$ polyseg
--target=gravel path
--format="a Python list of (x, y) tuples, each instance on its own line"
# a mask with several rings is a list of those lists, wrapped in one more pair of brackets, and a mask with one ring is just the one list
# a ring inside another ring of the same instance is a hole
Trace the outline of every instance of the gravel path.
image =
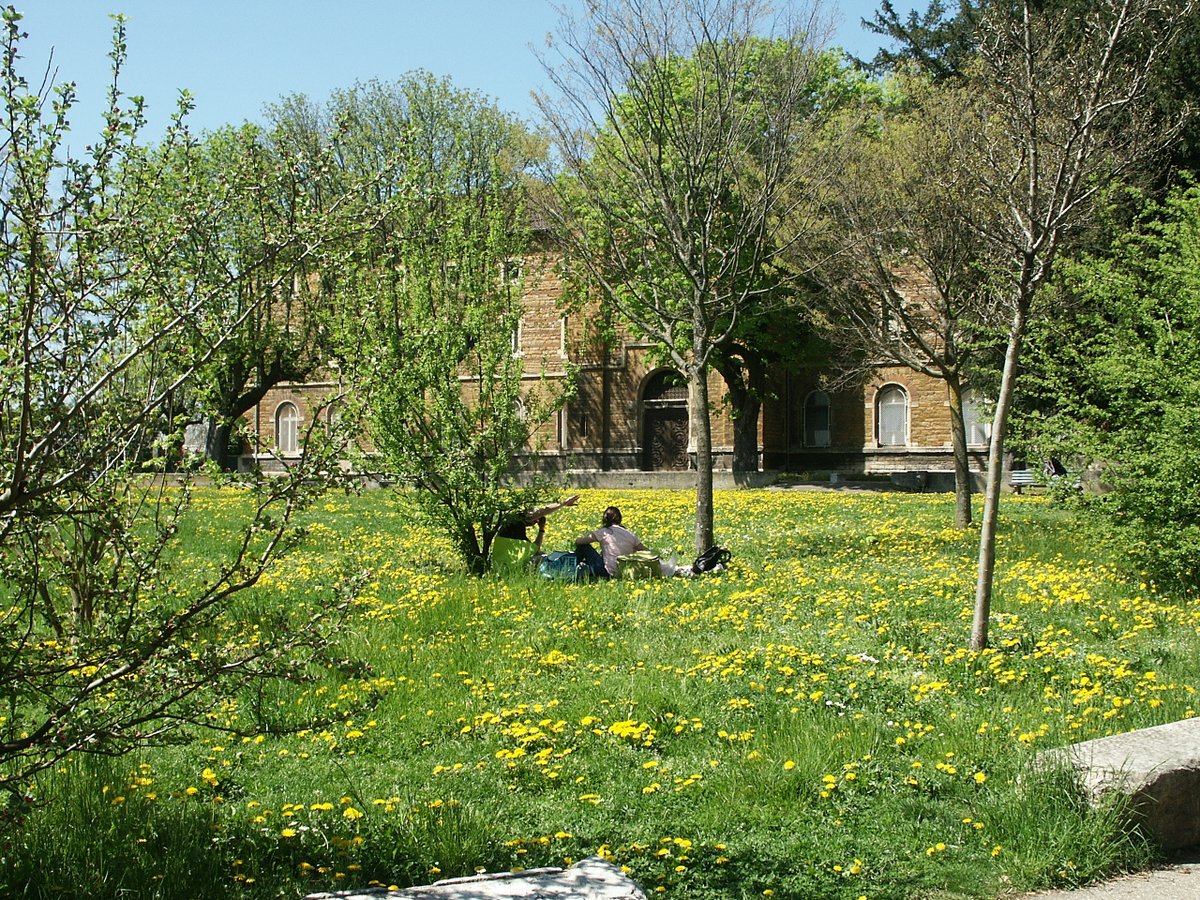
[(1025, 896), (1039, 900), (1200, 900), (1200, 847), (1185, 852), (1172, 861), (1153, 871), (1131, 875), (1076, 890), (1044, 892)]

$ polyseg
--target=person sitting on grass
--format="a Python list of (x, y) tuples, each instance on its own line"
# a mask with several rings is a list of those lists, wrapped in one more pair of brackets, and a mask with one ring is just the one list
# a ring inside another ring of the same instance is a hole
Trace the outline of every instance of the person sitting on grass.
[[(633, 532), (622, 526), (622, 515), (620, 509), (610, 505), (604, 512), (602, 527), (576, 538), (576, 552), (580, 564), (586, 566), (594, 578), (615, 578), (618, 572), (619, 557), (647, 548)], [(597, 542), (602, 550), (598, 553), (593, 546)]]
[[(533, 544), (531, 556), (535, 557), (540, 554), (544, 538), (547, 516), (563, 508), (574, 506), (578, 503), (579, 495), (574, 494), (561, 501), (550, 504), (544, 507), (525, 512), (516, 511), (508, 522), (501, 526), (495, 537)], [(538, 525), (536, 538), (531, 542), (527, 532), (528, 527), (534, 524)]]

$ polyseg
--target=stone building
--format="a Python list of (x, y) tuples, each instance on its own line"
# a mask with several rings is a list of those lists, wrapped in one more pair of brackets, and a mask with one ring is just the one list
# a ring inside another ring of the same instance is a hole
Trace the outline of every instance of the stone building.
[[(655, 363), (649, 345), (626, 336), (604, 341), (586, 314), (565, 315), (559, 306), (562, 286), (553, 253), (538, 253), (525, 260), (524, 312), (514, 340), (514, 352), (522, 355), (528, 379), (566, 377), (569, 362), (576, 370), (576, 395), (552, 421), (542, 425), (528, 463), (543, 470), (572, 473), (685, 471), (689, 466), (687, 389), (679, 373)], [(817, 368), (802, 372), (781, 370), (772, 374), (770, 395), (763, 403), (757, 428), (758, 470), (830, 475), (913, 473), (952, 473), (949, 403), (945, 383), (901, 367), (881, 366), (869, 380), (854, 388), (826, 389), (831, 373)], [(240, 464), (269, 466), (298, 453), (304, 428), (317, 415), (336, 415), (336, 405), (324, 406), (341, 389), (336, 379), (284, 385), (272, 389), (246, 417), (247, 443)], [(714, 460), (717, 471), (729, 471), (733, 454), (733, 429), (723, 381), (715, 371), (710, 376)], [(973, 467), (979, 469), (986, 452), (987, 426), (968, 402), (968, 435)]]

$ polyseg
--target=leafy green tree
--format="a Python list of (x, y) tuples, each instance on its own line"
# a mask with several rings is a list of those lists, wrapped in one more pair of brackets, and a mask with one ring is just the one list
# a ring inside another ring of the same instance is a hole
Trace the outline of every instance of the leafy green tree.
[(1084, 498), (1123, 542), (1134, 562), (1163, 583), (1195, 590), (1200, 556), (1200, 457), (1195, 435), (1200, 431), (1200, 186), (1176, 189), (1162, 204), (1148, 203), (1140, 219), (1104, 256), (1086, 255), (1063, 265), (1061, 289), (1066, 297), (1059, 315), (1044, 321), (1033, 335), (1032, 347), (1042, 362), (1040, 377), (1055, 401), (1049, 415), (1035, 419), (1032, 441), (1063, 458), (1094, 461), (1106, 490), (1102, 496)]
[(147, 215), (174, 222), (187, 215), (186, 204), (199, 194), (210, 197), (208, 214), (195, 220), (158, 269), (163, 279), (182, 276), (187, 284), (164, 285), (164, 292), (183, 289), (208, 298), (202, 314), (189, 319), (180, 333), (181, 348), (204, 345), (203, 331), (226, 330), (229, 336), (210, 357), (202, 383), (192, 383), (188, 396), (175, 398), (176, 405), (207, 422), (207, 454), (223, 468), (233, 468), (240, 419), (279, 383), (307, 381), (331, 359), (330, 319), (334, 305), (327, 272), (337, 270), (349, 238), (371, 218), (346, 179), (333, 190), (318, 190), (334, 159), (327, 143), (302, 147), (247, 123), (240, 127), (224, 127), (197, 139), (168, 142), (155, 150), (150, 161), (161, 190), (161, 200), (148, 209)]
[[(890, 0), (883, 0), (873, 18), (861, 20), (865, 29), (891, 41), (894, 46), (881, 48), (871, 62), (855, 61), (877, 75), (915, 70), (939, 84), (968, 76), (980, 50), (984, 32), (979, 29), (987, 15), (1005, 15), (1005, 6), (985, 0), (957, 0), (956, 5), (939, 0), (930, 0), (924, 12), (913, 9), (903, 18)], [(1149, 101), (1163, 129), (1178, 133), (1177, 139), (1159, 148), (1162, 170), (1169, 174), (1183, 169), (1194, 173), (1200, 170), (1200, 120), (1188, 113), (1200, 92), (1200, 76), (1194, 63), (1200, 50), (1200, 16), (1193, 14), (1178, 16), (1178, 32), (1170, 48), (1159, 56), (1149, 87)], [(1093, 12), (1091, 0), (1043, 0), (1036, 7), (1039, 14), (1086, 21)], [(1157, 41), (1157, 29), (1150, 27), (1134, 40)], [(1163, 181), (1157, 186), (1161, 191), (1168, 182)], [(1171, 3), (1163, 6), (1170, 16)], [(1142, 52), (1155, 52), (1147, 45)]]
[(980, 62), (965, 85), (974, 103), (960, 116), (954, 173), (963, 189), (955, 213), (982, 239), (976, 263), (1008, 320), (1003, 365), (995, 397), (971, 639), (973, 649), (986, 647), (995, 560), (995, 541), (1008, 422), (1026, 331), (1061, 250), (1089, 223), (1104, 200), (1108, 187), (1146, 161), (1155, 148), (1160, 124), (1146, 100), (1157, 61), (1169, 51), (1180, 27), (1191, 13), (1191, 4), (1150, 0), (1102, 0), (1082, 18), (1060, 11), (1044, 12), (1031, 0), (1012, 7), (993, 6), (980, 29)]
[(968, 200), (956, 162), (958, 128), (971, 98), (955, 85), (936, 86), (918, 77), (893, 83), (894, 103), (880, 109), (877, 128), (862, 130), (844, 169), (830, 181), (824, 206), (836, 230), (843, 236), (841, 249), (814, 263), (824, 288), (818, 300), (829, 342), (840, 350), (847, 371), (868, 374), (884, 363), (903, 366), (945, 383), (948, 392), (956, 489), (955, 524), (964, 529), (972, 523), (972, 484), (964, 412), (964, 395), (992, 362), (986, 358), (993, 330), (1002, 325), (987, 272), (979, 264), (987, 253), (983, 237), (958, 211)]
[[(709, 379), (716, 355), (742, 335), (738, 323), (774, 295), (789, 275), (780, 262), (786, 241), (805, 240), (809, 223), (799, 214), (832, 157), (799, 155), (795, 149), (813, 142), (833, 109), (837, 83), (829, 74), (836, 61), (813, 50), (810, 33), (817, 23), (772, 23), (766, 5), (752, 0), (705, 3), (694, 0), (607, 0), (590, 4), (586, 20), (563, 19), (553, 47), (561, 48), (559, 66), (543, 61), (559, 96), (538, 98), (564, 171), (556, 181), (559, 202), (551, 209), (581, 280), (617, 311), (622, 323), (651, 343), (687, 380), (690, 433), (697, 474), (695, 545), (700, 551), (713, 543), (713, 479)], [(786, 217), (793, 227), (786, 238), (776, 224)], [(780, 38), (760, 38), (776, 24)]]
[[(179, 444), (179, 426), (169, 418), (170, 398), (199, 380), (240, 323), (206, 320), (214, 300), (207, 281), (180, 263), (179, 250), (208, 216), (221, 214), (221, 202), (185, 178), (174, 216), (158, 216), (161, 166), (137, 141), (144, 119), (139, 98), (126, 99), (116, 87), (127, 54), (123, 21), (114, 28), (113, 79), (102, 129), (81, 157), (63, 149), (75, 97), (72, 85), (32, 90), (20, 73), (20, 14), (7, 7), (0, 37), (0, 406), (0, 776), (0, 788), (19, 794), (32, 776), (72, 753), (117, 754), (166, 738), (193, 724), (213, 724), (212, 712), (258, 679), (302, 675), (324, 644), (326, 607), (274, 608), (267, 602), (233, 626), (230, 607), (298, 537), (292, 518), (321, 488), (330, 460), (315, 453), (284, 478), (246, 484), (243, 527), (222, 560), (209, 571), (196, 572), (179, 546), (192, 494), (187, 480), (172, 488), (152, 473)], [(164, 141), (182, 152), (190, 144), (180, 109)], [(280, 232), (279, 243), (303, 245), (304, 233)], [(235, 730), (262, 723), (218, 723)], [(333, 455), (336, 444), (316, 442)]]
[(493, 537), (515, 514), (544, 505), (547, 487), (536, 481), (519, 487), (513, 478), (520, 453), (536, 445), (538, 428), (565, 402), (565, 389), (529, 372), (515, 342), (523, 309), (522, 296), (529, 236), (525, 207), (526, 173), (538, 148), (519, 122), (474, 93), (456, 90), (447, 82), (419, 73), (391, 86), (372, 83), (335, 96), (330, 103), (341, 125), (339, 153), (352, 166), (390, 147), (386, 177), (378, 183), (389, 208), (377, 227), (364, 233), (340, 289), (357, 298), (353, 305), (364, 312), (346, 336), (347, 356), (364, 392), (368, 433), (386, 468), (407, 488), (430, 521), (453, 542), (470, 571), (480, 574), (489, 568)]
[(772, 376), (783, 370), (792, 370), (811, 363), (828, 352), (812, 322), (792, 296), (785, 301), (766, 303), (742, 316), (735, 332), (714, 352), (712, 364), (725, 383), (729, 410), (733, 426), (733, 454), (732, 469), (735, 474), (758, 471), (760, 467), (758, 425), (762, 404), (774, 391)]
[(862, 24), (865, 29), (892, 42), (897, 46), (880, 48), (870, 63), (862, 63), (879, 75), (914, 66), (927, 77), (939, 82), (958, 77), (976, 56), (976, 29), (979, 18), (987, 6), (986, 0), (957, 0), (957, 7), (951, 15), (945, 0), (930, 0), (924, 12), (913, 9), (903, 18), (890, 0), (882, 0), (879, 9), (871, 19), (863, 19)]

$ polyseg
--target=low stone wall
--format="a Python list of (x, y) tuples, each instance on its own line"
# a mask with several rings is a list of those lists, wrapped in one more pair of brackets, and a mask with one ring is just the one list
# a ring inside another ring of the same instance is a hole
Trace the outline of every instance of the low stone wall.
[[(573, 487), (617, 490), (630, 489), (695, 489), (697, 477), (695, 471), (655, 471), (622, 470), (618, 471), (570, 472), (563, 477)], [(734, 474), (728, 471), (713, 471), (713, 484), (715, 489), (756, 488), (768, 486), (777, 480), (779, 473), (765, 472), (743, 473)]]

